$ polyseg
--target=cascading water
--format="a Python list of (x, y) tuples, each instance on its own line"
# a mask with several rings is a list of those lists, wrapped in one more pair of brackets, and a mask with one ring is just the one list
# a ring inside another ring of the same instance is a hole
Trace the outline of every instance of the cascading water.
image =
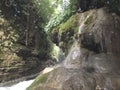
[[(77, 40), (76, 40), (71, 49), (68, 55), (63, 63), (64, 67), (67, 68), (79, 68), (78, 64), (79, 65), (80, 64), (79, 59), (81, 54), (80, 49), (80, 47)], [(84, 15), (84, 13), (82, 13), (82, 15), (80, 19), (80, 23), (81, 23), (79, 27), (78, 34), (78, 38), (79, 36), (82, 32), (84, 29), (85, 22), (86, 22), (88, 18), (92, 15), (92, 13), (88, 14), (86, 18)], [(75, 63), (76, 63), (76, 64), (75, 65)]]
[(84, 29), (84, 25), (85, 19), (83, 12), (80, 20), (81, 23), (79, 27), (78, 34), (78, 35), (81, 34), (82, 30)]
[(86, 18), (83, 12), (80, 20), (80, 23), (82, 24), (80, 24), (78, 32), (78, 36), (81, 34), (84, 29), (85, 23), (87, 20), (92, 14), (93, 13), (88, 14)]
[[(77, 40), (73, 45), (68, 55), (63, 63), (63, 67), (68, 68), (78, 68), (80, 66), (77, 66), (78, 65), (79, 61), (78, 63), (79, 60), (78, 60), (80, 57), (80, 48), (77, 42)], [(77, 65), (76, 64), (74, 63), (77, 63)]]
[(65, 55), (64, 54), (63, 52), (57, 45), (53, 44), (53, 49), (51, 54), (52, 58), (53, 58), (58, 62), (62, 62), (60, 61), (64, 60)]

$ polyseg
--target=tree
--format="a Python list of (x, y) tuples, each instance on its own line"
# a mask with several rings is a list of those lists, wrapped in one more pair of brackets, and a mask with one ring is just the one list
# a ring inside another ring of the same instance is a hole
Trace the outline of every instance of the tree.
[(30, 38), (30, 33), (34, 30), (38, 28), (43, 28), (46, 23), (50, 18), (53, 11), (53, 9), (50, 4), (50, 1), (48, 0), (2, 0), (0, 6), (0, 10), (3, 12), (1, 12), (4, 16), (6, 18), (10, 20), (8, 21), (12, 21), (13, 26), (19, 31), (17, 31), (20, 35), (21, 36), (26, 37), (25, 42), (26, 45), (28, 45), (29, 41), (28, 39)]
[(16, 33), (19, 35), (19, 39), (16, 41), (21, 45), (23, 45), (27, 47), (32, 48), (32, 50), (36, 49), (38, 53), (39, 54), (43, 54), (45, 55), (38, 55), (41, 56), (47, 56), (47, 54), (49, 51), (50, 45), (49, 47), (49, 42), (47, 38), (47, 35), (43, 28), (49, 20), (54, 10), (54, 9), (51, 5), (51, 0), (1, 0), (0, 7), (0, 14), (3, 15), (3, 18), (7, 19), (10, 23), (13, 28), (14, 28)]

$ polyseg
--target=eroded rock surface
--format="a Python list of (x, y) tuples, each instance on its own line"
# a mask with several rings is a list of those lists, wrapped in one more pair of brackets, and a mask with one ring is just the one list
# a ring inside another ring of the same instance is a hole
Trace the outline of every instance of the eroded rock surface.
[(100, 9), (96, 10), (90, 11), (87, 13), (93, 12), (90, 17), (91, 19), (85, 21), (84, 27), (82, 32), (77, 36), (79, 36), (79, 40), (73, 45), (68, 55), (64, 61), (47, 75), (44, 82), (41, 82), (41, 79), (37, 78), (39, 82), (35, 82), (27, 89), (30, 90), (120, 90), (120, 55), (119, 57), (120, 50), (119, 45), (120, 47), (120, 35), (119, 37), (120, 29), (120, 19), (117, 15), (106, 12), (107, 11), (103, 9)]

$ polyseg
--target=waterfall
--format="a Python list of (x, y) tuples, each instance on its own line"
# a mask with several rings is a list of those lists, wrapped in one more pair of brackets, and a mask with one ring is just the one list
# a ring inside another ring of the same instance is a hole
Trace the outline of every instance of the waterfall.
[[(80, 67), (76, 65), (80, 65), (77, 63), (80, 63), (78, 59), (79, 59), (81, 54), (80, 49), (80, 47), (77, 41), (76, 40), (72, 47), (70, 51), (63, 64), (65, 66), (63, 67), (70, 68), (74, 68), (72, 67), (77, 68), (78, 68)], [(80, 25), (78, 31), (78, 35), (80, 35), (84, 29), (85, 23), (87, 20), (92, 14), (93, 13), (88, 14), (86, 18), (83, 12), (80, 19)]]
[(73, 44), (73, 45), (68, 55), (63, 63), (63, 67), (68, 68), (78, 68), (79, 66), (78, 67), (79, 60), (78, 60), (80, 57), (80, 48), (77, 41)]
[(62, 62), (60, 61), (64, 60), (65, 55), (64, 54), (62, 50), (55, 44), (53, 44), (53, 49), (51, 55), (53, 58), (57, 60), (57, 62)]
[(80, 24), (81, 23), (78, 30), (78, 36), (81, 34), (84, 29), (85, 23), (87, 20), (92, 14), (92, 11), (91, 13), (87, 15), (87, 16), (86, 18), (83, 12), (80, 20)]
[[(75, 40), (75, 42), (71, 48), (71, 49), (68, 55), (63, 63), (63, 66), (67, 68), (79, 68), (79, 66), (78, 66), (80, 62), (79, 63), (80, 60), (79, 59), (81, 55), (80, 47), (77, 40), (76, 42)], [(85, 23), (87, 20), (92, 14), (93, 13), (88, 14), (85, 18), (85, 15), (82, 13), (80, 20), (80, 24), (78, 32), (78, 36), (81, 34), (84, 29)]]
[(85, 18), (83, 12), (80, 20), (81, 23), (79, 27), (78, 34), (78, 35), (81, 34), (82, 30), (83, 32), (84, 26)]

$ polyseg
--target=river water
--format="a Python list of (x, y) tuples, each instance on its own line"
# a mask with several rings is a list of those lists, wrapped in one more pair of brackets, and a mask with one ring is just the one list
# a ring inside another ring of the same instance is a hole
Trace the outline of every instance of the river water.
[(31, 85), (34, 80), (30, 80), (26, 81), (22, 81), (12, 86), (8, 87), (0, 87), (0, 90), (26, 90), (27, 87)]
[[(35, 79), (31, 79), (33, 80), (23, 81), (22, 81), (16, 84), (9, 87), (0, 87), (0, 90), (26, 90), (27, 88), (28, 87), (33, 83)], [(54, 70), (54, 69), (56, 66), (52, 67), (47, 67), (40, 73), (43, 74), (48, 73), (49, 72), (53, 70)], [(36, 73), (35, 75), (37, 75)], [(33, 76), (34, 76), (34, 75), (33, 74)]]

